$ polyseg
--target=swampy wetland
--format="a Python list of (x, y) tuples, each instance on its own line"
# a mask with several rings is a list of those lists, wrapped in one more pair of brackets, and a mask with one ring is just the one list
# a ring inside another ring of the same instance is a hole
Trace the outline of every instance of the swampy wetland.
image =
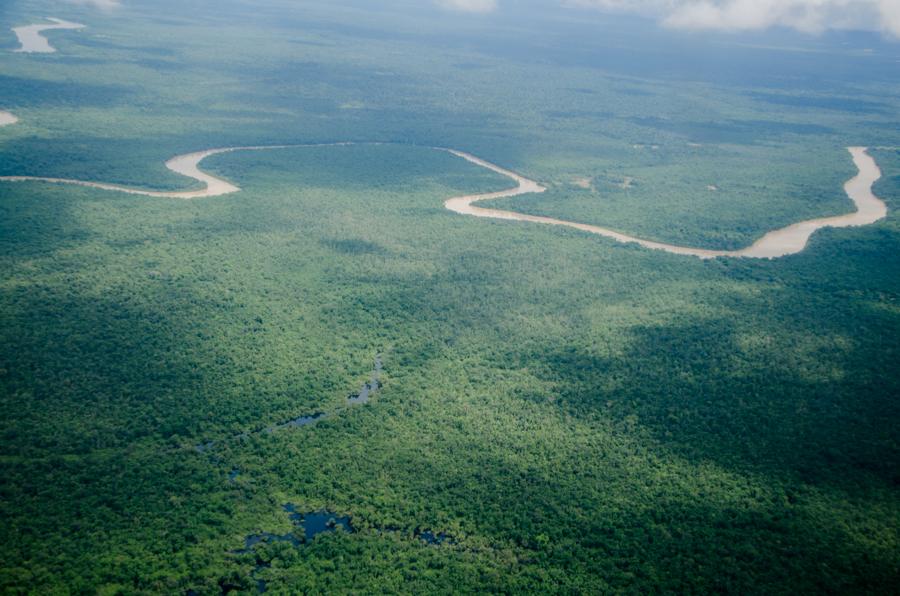
[[(893, 593), (900, 577), (900, 120), (900, 45), (876, 32), (692, 34), (623, 16), (527, 1), (486, 14), (453, 12), (428, 2), (125, 1), (108, 10), (89, 3), (13, 0), (0, 10), (0, 176), (83, 181), (108, 187), (0, 179), (0, 589), (9, 594), (439, 593)], [(469, 215), (449, 209), (448, 199), (493, 195), (477, 207), (583, 224), (662, 244), (718, 252), (745, 250), (775, 229), (856, 212), (845, 184), (863, 171), (846, 148), (864, 147), (881, 174), (868, 179), (885, 212), (862, 225), (817, 229), (805, 245), (777, 258), (696, 258), (568, 227)], [(48, 17), (84, 27), (41, 31), (55, 52), (22, 52), (14, 28), (54, 23)], [(185, 177), (169, 160), (223, 147), (281, 148), (207, 153), (199, 166), (208, 179)], [(544, 192), (508, 193), (525, 180)], [(210, 181), (229, 191), (207, 197)]]

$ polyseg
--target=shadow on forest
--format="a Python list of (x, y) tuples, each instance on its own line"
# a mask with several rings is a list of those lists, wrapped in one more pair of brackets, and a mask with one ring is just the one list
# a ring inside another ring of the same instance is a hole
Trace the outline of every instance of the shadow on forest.
[(98, 296), (82, 287), (85, 281), (75, 281), (69, 293), (60, 293), (57, 288), (44, 288), (40, 283), (20, 285), (4, 292), (4, 300), (2, 364), (7, 426), (3, 442), (8, 453), (22, 449), (48, 449), (76, 454), (123, 444), (148, 436), (166, 438), (192, 435), (207, 412), (216, 409), (216, 392), (209, 384), (210, 373), (198, 364), (221, 361), (223, 356), (209, 353), (213, 348), (195, 341), (202, 324), (175, 313), (133, 304), (126, 294)]
[(752, 120), (731, 120), (723, 122), (676, 122), (653, 117), (634, 117), (629, 119), (634, 124), (681, 135), (695, 142), (716, 143), (754, 144), (781, 137), (788, 134), (797, 135), (818, 135), (833, 134), (834, 130), (820, 125), (808, 124), (787, 123), (776, 121)]
[(4, 75), (0, 75), (0, 93), (2, 93), (4, 109), (13, 110), (17, 107), (48, 107), (69, 106), (81, 108), (88, 107), (107, 107), (121, 103), (134, 92), (127, 87), (113, 84), (102, 85), (68, 82), (58, 82)]
[[(0, 154), (0, 176), (24, 176), (55, 177), (100, 182), (160, 190), (200, 188), (199, 183), (174, 173), (165, 167), (164, 160), (178, 151), (183, 140), (176, 136), (169, 137), (157, 136), (150, 142), (141, 138), (107, 139), (95, 136), (68, 135), (64, 138), (54, 140), (50, 144), (46, 138), (35, 136), (17, 138), (4, 145)], [(132, 201), (139, 199), (122, 193), (89, 189), (90, 194), (84, 195), (84, 188), (81, 195), (92, 197), (127, 198)], [(34, 182), (1, 182), (3, 192), (14, 184), (25, 185), (41, 184)], [(67, 184), (65, 189), (73, 193), (78, 190)], [(93, 157), (89, 163), (84, 160), (87, 152)]]
[(747, 96), (755, 100), (776, 105), (804, 109), (817, 109), (860, 114), (889, 114), (893, 111), (890, 106), (881, 102), (868, 101), (855, 97), (791, 95), (761, 92), (747, 92)]
[[(469, 450), (464, 464), (446, 455), (471, 442), (448, 433), (441, 451), (411, 454), (411, 461), (402, 463), (420, 472), (405, 489), (429, 504), (432, 511), (451, 512), (467, 521), (469, 535), (488, 537), (495, 548), (516, 545), (521, 562), (560, 565), (582, 560), (597, 561), (596, 576), (623, 589), (634, 586), (636, 578), (654, 577), (674, 593), (697, 590), (698, 581), (707, 583), (700, 592), (752, 593), (764, 576), (768, 585), (806, 586), (816, 592), (835, 585), (866, 586), (874, 591), (891, 583), (894, 572), (890, 545), (867, 539), (859, 528), (867, 522), (840, 520), (840, 508), (822, 518), (821, 503), (842, 502), (845, 497), (840, 490), (808, 491), (748, 473), (746, 482), (731, 483), (718, 476), (715, 464), (711, 476), (706, 461), (695, 466), (670, 452), (645, 469), (631, 455), (642, 449), (626, 440), (601, 441), (593, 452), (546, 436), (516, 453), (486, 449)], [(727, 565), (710, 574), (710, 560), (728, 561)]]
[[(0, 201), (0, 255), (14, 255), (19, 259), (35, 258), (83, 244), (94, 236), (85, 226), (81, 225), (75, 216), (79, 207), (78, 190), (57, 188), (51, 189), (36, 198), (34, 192), (27, 185), (9, 184), (3, 187), (3, 197)], [(6, 270), (7, 276), (12, 270)]]
[[(745, 354), (730, 320), (712, 319), (677, 325), (632, 328), (629, 348), (621, 358), (600, 358), (577, 351), (560, 351), (527, 355), (525, 359), (542, 359), (549, 374), (562, 390), (561, 400), (577, 410), (602, 411), (620, 421), (632, 416), (664, 445), (694, 462), (712, 458), (721, 465), (738, 469), (764, 469), (814, 484), (843, 485), (848, 474), (862, 473), (878, 475), (888, 486), (900, 484), (895, 424), (898, 414), (893, 396), (900, 392), (896, 379), (884, 374), (894, 366), (896, 354), (877, 339), (867, 343), (864, 337), (851, 353), (769, 354)], [(823, 321), (818, 330), (822, 334), (853, 334), (853, 329)], [(837, 358), (843, 370), (833, 378), (812, 378)], [(787, 358), (793, 364), (809, 364), (812, 368), (796, 371), (780, 363)], [(615, 379), (615, 389), (609, 389), (609, 379)], [(803, 332), (799, 325), (788, 334)], [(773, 350), (785, 344), (774, 343)]]

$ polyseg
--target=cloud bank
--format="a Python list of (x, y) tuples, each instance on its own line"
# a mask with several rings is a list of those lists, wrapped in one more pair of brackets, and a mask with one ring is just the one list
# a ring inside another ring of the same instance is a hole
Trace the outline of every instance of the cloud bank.
[(789, 27), (800, 31), (816, 33), (831, 29), (856, 29), (879, 30), (900, 38), (900, 0), (563, 0), (563, 5), (594, 8), (608, 11), (634, 13), (657, 18), (668, 27), (693, 30), (749, 31), (760, 30), (775, 26)]
[(73, 4), (93, 6), (102, 9), (111, 9), (119, 6), (119, 0), (66, 0), (68, 3)]
[(437, 0), (438, 6), (450, 10), (474, 13), (488, 13), (494, 11), (497, 7), (497, 0)]

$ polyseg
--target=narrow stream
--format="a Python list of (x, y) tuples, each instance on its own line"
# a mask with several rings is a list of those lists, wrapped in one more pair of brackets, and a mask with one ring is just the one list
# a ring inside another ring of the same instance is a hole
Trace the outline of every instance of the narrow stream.
[[(314, 425), (321, 420), (336, 415), (343, 409), (339, 407), (331, 412), (318, 412), (313, 414), (303, 415), (264, 428), (260, 431), (252, 431), (239, 434), (235, 438), (244, 438), (259, 432), (270, 434), (283, 430)], [(347, 401), (347, 406), (354, 406), (368, 403), (370, 399), (382, 386), (380, 379), (383, 368), (381, 354), (375, 356), (371, 378), (363, 384), (359, 392), (348, 396)], [(199, 453), (207, 453), (213, 451), (220, 441), (214, 439), (195, 445), (194, 450)]]
[(364, 404), (368, 402), (370, 397), (382, 387), (380, 379), (380, 375), (382, 371), (382, 364), (380, 355), (376, 355), (370, 380), (364, 383), (357, 394), (352, 394), (348, 397), (347, 401), (349, 405)]

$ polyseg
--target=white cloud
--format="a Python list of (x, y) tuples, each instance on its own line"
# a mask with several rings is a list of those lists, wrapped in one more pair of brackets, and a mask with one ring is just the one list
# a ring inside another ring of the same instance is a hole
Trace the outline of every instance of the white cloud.
[(439, 6), (446, 9), (465, 12), (478, 13), (488, 13), (494, 11), (497, 7), (497, 0), (436, 0)]
[(776, 26), (788, 27), (806, 32), (819, 32), (829, 29), (860, 29), (881, 30), (900, 38), (900, 0), (563, 0), (563, 5), (598, 8), (602, 10), (642, 14), (658, 18), (668, 27), (687, 29), (738, 31), (758, 30)]
[(569, 6), (595, 8), (612, 12), (625, 12), (643, 14), (659, 14), (664, 11), (673, 9), (679, 4), (678, 0), (563, 0), (563, 6)]
[(883, 21), (882, 28), (891, 33), (896, 37), (900, 37), (900, 1), (894, 0), (880, 0), (880, 11)]
[(102, 9), (110, 9), (115, 8), (119, 6), (119, 0), (65, 0), (71, 4), (87, 5), (96, 7)]

